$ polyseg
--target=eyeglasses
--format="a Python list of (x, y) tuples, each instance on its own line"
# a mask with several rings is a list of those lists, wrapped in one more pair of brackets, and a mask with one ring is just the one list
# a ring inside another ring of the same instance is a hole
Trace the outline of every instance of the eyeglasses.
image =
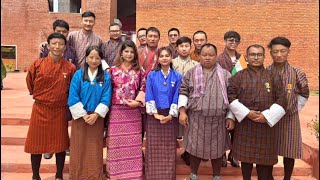
[(119, 30), (111, 30), (108, 32), (113, 33), (117, 33), (121, 31)]
[(255, 58), (255, 57), (259, 58), (259, 59), (264, 57), (264, 54), (262, 53), (249, 53), (248, 56), (250, 58)]

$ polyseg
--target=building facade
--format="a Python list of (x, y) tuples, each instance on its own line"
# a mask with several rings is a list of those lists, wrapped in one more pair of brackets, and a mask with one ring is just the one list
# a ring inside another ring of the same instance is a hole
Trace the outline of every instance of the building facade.
[[(197, 0), (172, 1), (170, 0), (139, 0), (134, 1), (124, 0), (110, 0), (106, 1), (98, 0), (81, 0), (81, 12), (88, 10), (93, 11), (97, 16), (94, 31), (100, 35), (105, 42), (109, 39), (108, 30), (109, 23), (116, 19), (121, 19), (122, 23), (126, 22), (130, 23), (132, 27), (124, 26), (134, 37), (133, 31), (140, 28), (153, 26), (159, 28), (161, 34), (160, 45), (168, 45), (167, 31), (172, 27), (177, 27), (180, 31), (182, 35), (192, 38), (193, 33), (198, 30), (203, 30), (207, 33), (209, 42), (215, 44), (218, 48), (218, 54), (222, 53), (224, 46), (223, 36), (226, 31), (234, 30), (240, 33), (241, 37), (241, 43), (238, 48), (240, 53), (244, 53), (247, 46), (256, 43), (261, 44), (267, 48), (269, 42), (273, 37), (282, 36), (289, 38), (292, 43), (289, 60), (292, 65), (301, 68), (307, 75), (310, 88), (314, 90), (319, 90), (319, 0), (313, 0)], [(53, 1), (52, 6), (57, 0), (42, 1), (44, 0), (1, 0), (1, 14), (2, 22), (1, 27), (1, 45), (17, 45), (17, 69), (22, 70), (28, 67), (35, 58), (38, 57), (39, 49), (39, 43), (45, 41), (48, 34), (52, 32), (52, 22), (56, 19), (61, 18), (66, 20), (70, 25), (70, 30), (78, 30), (80, 27), (81, 13), (74, 13), (80, 4), (74, 0), (61, 0), (60, 2), (68, 1), (72, 13), (64, 12), (49, 12), (50, 7), (48, 2)], [(267, 49), (265, 66), (271, 64), (271, 58)], [(128, 18), (119, 17), (120, 15), (127, 13)], [(134, 2), (135, 14), (131, 13), (133, 5)]]

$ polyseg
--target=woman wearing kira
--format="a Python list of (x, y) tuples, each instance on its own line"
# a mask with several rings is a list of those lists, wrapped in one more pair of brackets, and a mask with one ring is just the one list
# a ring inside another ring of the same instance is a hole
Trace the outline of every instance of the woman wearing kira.
[(146, 138), (147, 142), (146, 153), (146, 179), (151, 180), (176, 180), (176, 138), (178, 131), (178, 110), (177, 106), (178, 102), (179, 88), (183, 76), (172, 68), (172, 51), (167, 47), (161, 47), (158, 52), (158, 65), (154, 70), (150, 72), (147, 78), (146, 89), (146, 111), (148, 115), (147, 120), (147, 129)]
[(145, 71), (140, 67), (139, 62), (137, 49), (135, 43), (132, 41), (125, 41), (121, 47), (119, 53), (119, 58), (115, 59), (114, 66), (109, 69), (109, 72), (113, 88), (112, 97), (112, 102), (108, 126), (108, 134), (107, 145), (108, 149), (107, 158), (108, 159), (107, 168), (110, 178), (111, 179), (142, 179), (143, 170), (142, 161), (142, 122), (140, 108), (144, 106), (145, 98)]
[(105, 71), (102, 70), (101, 60), (103, 56), (102, 52), (98, 46), (91, 46), (86, 51), (86, 60), (84, 64), (84, 68), (77, 71), (71, 81), (68, 103), (73, 119), (71, 128), (70, 153), (70, 180), (84, 180), (89, 179), (102, 180), (106, 179), (103, 170), (103, 141), (104, 119), (109, 110), (110, 105), (111, 93), (112, 88), (109, 74)]

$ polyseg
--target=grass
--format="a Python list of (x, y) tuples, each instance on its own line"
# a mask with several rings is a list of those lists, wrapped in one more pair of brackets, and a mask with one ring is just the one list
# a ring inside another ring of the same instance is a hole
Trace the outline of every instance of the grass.
[(319, 96), (319, 90), (313, 90), (311, 91), (310, 92), (310, 96)]

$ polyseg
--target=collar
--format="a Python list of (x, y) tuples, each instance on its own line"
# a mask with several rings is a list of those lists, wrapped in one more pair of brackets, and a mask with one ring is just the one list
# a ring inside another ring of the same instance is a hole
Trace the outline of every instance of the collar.
[(96, 69), (93, 73), (93, 75), (91, 72), (88, 66), (88, 75), (91, 82), (93, 82), (98, 72), (98, 69)]
[(161, 71), (164, 77), (167, 78), (170, 73), (171, 68), (169, 67), (167, 75), (166, 76), (164, 72), (161, 68)]

